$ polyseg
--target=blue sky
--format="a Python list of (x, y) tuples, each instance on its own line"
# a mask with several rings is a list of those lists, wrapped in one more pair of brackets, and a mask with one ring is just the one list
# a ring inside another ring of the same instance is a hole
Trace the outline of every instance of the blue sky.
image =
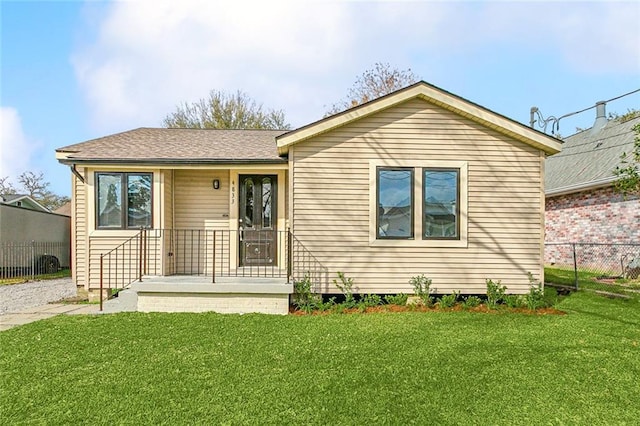
[[(0, 176), (16, 177), (24, 170), (43, 171), (56, 194), (70, 194), (69, 169), (55, 162), (55, 148), (138, 127), (160, 127), (162, 119), (180, 103), (206, 97), (210, 90), (243, 90), (268, 108), (283, 109), (294, 128), (321, 118), (330, 105), (342, 99), (357, 76), (377, 62), (387, 62), (397, 68), (410, 70), (426, 81), (521, 122), (528, 123), (530, 107), (537, 106), (544, 116), (567, 114), (640, 88), (640, 2), (445, 2), (235, 1), (231, 2), (143, 0), (114, 2), (102, 1), (1, 1), (0, 100), (1, 115)], [(567, 135), (594, 122), (594, 109), (560, 121), (560, 134)], [(625, 112), (630, 108), (640, 108), (640, 92), (607, 104), (607, 111)]]

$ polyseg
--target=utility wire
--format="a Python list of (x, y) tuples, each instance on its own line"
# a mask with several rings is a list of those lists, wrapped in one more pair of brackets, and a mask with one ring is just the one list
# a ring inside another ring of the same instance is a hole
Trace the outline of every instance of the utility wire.
[[(597, 107), (597, 104), (581, 110), (563, 115), (557, 118), (552, 115), (545, 119), (542, 115), (537, 107), (532, 107), (531, 110), (530, 126), (535, 129), (535, 123), (537, 122), (539, 127), (545, 132), (548, 124), (551, 123), (552, 127), (551, 133), (553, 134), (557, 131), (559, 131), (559, 123), (561, 119), (569, 117), (589, 110)], [(640, 92), (640, 88), (601, 102), (606, 103), (610, 102), (635, 93)], [(537, 114), (537, 120), (535, 119)]]
[[(587, 108), (578, 111), (563, 115), (556, 120), (560, 121), (563, 117), (564, 118), (584, 112), (594, 108), (598, 105), (594, 105)], [(640, 91), (640, 87), (639, 89), (634, 90), (625, 94), (618, 96), (602, 102), (607, 103), (613, 101)]]

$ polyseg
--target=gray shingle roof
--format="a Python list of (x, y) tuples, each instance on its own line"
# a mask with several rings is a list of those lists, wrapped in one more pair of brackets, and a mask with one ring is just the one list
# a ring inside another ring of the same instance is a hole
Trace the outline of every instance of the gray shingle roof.
[(278, 155), (275, 137), (286, 132), (282, 130), (239, 130), (193, 129), (140, 128), (59, 148), (55, 152), (67, 154), (68, 162), (81, 161), (156, 163), (178, 163), (193, 162), (197, 163), (272, 162), (287, 162)]
[(8, 203), (21, 198), (28, 197), (28, 194), (3, 194), (2, 196), (1, 194), (2, 201)]
[(623, 152), (630, 153), (633, 149), (635, 133), (631, 128), (640, 123), (640, 116), (625, 122), (611, 120), (599, 131), (592, 134), (591, 129), (580, 132), (565, 139), (561, 152), (546, 159), (545, 176), (545, 186), (547, 195), (563, 192), (572, 192), (613, 181), (615, 177), (613, 172), (620, 161), (620, 157)]

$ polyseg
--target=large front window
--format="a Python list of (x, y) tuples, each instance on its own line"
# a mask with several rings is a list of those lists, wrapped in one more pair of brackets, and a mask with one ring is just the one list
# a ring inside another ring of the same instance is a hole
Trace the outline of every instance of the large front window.
[(96, 218), (97, 228), (104, 229), (116, 229), (148, 227), (152, 227), (152, 173), (108, 173), (98, 172), (96, 176)]
[(411, 238), (414, 236), (413, 227), (413, 169), (409, 168), (396, 168), (378, 167), (377, 172), (377, 238), (386, 239), (384, 238), (392, 239)]

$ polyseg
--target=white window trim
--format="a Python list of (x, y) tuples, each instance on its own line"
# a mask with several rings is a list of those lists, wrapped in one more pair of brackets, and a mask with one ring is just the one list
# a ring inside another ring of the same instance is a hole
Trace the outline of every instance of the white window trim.
[[(370, 160), (369, 165), (369, 246), (376, 247), (429, 247), (452, 248), (468, 248), (468, 161), (452, 161), (430, 160), (425, 161), (403, 160), (381, 160)], [(377, 208), (376, 204), (377, 194), (377, 167), (414, 167), (414, 208), (413, 217), (414, 239), (377, 239), (376, 225), (377, 221)], [(455, 240), (431, 239), (423, 239), (422, 237), (423, 183), (422, 168), (454, 168), (460, 170), (459, 206), (460, 238)]]

